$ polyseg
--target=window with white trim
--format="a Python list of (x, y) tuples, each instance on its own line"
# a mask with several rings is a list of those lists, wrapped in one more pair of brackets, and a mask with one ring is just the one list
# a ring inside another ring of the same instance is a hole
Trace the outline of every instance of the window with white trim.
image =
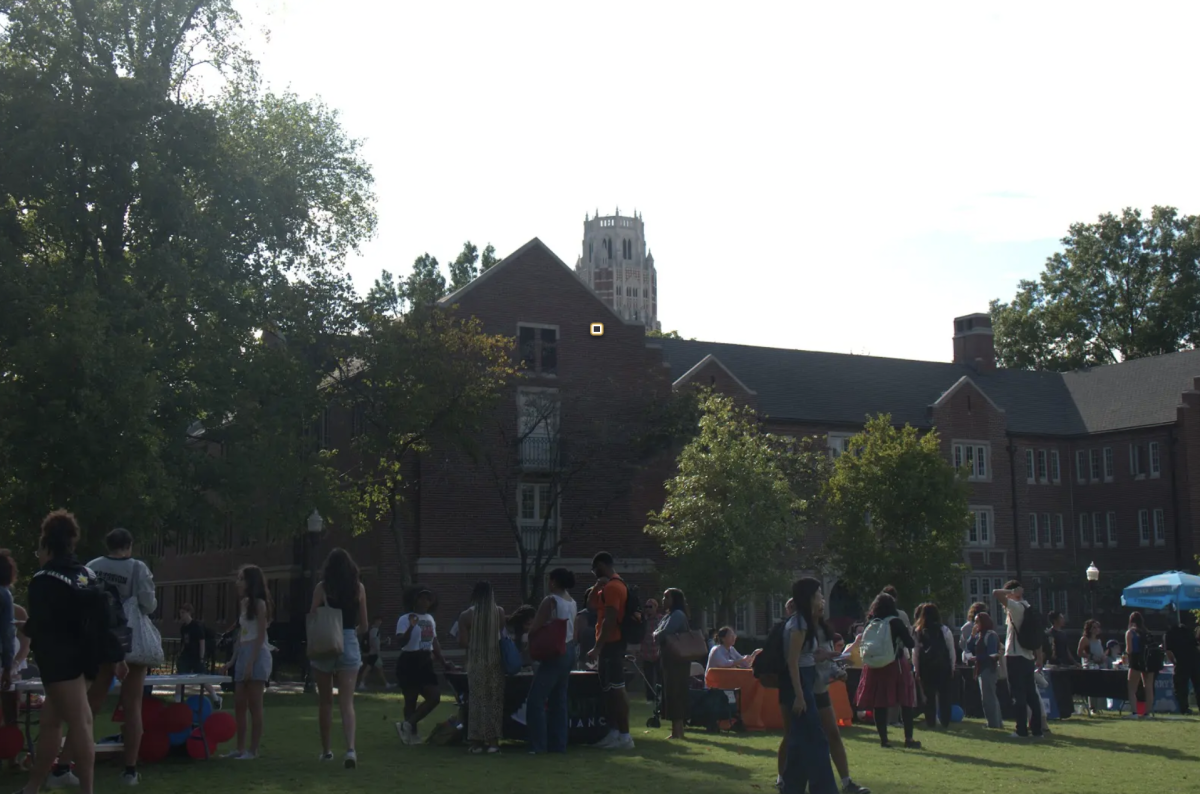
[(1102, 548), (1105, 543), (1105, 530), (1103, 526), (1103, 513), (1097, 512), (1092, 515), (1093, 542), (1093, 546), (1097, 548)]
[(1040, 534), (1042, 548), (1052, 548), (1052, 534), (1051, 515), (1045, 512), (1041, 517)]
[(1046, 450), (1037, 450), (1037, 472), (1038, 480), (1043, 484), (1047, 483), (1049, 480), (1048, 455)]
[(1076, 479), (1078, 484), (1085, 484), (1087, 481), (1087, 455), (1086, 451), (1080, 450), (1076, 454)]
[(1026, 479), (1028, 484), (1033, 484), (1036, 482), (1035, 459), (1035, 451), (1031, 449), (1027, 449), (1025, 453)]
[(1136, 479), (1142, 479), (1145, 475), (1143, 468), (1143, 464), (1140, 445), (1135, 444), (1131, 444), (1130, 449), (1130, 465), (1131, 475)]
[(1090, 542), (1089, 519), (1087, 513), (1081, 513), (1078, 517), (1080, 546), (1085, 547), (1090, 547)]
[(1108, 546), (1114, 549), (1117, 545), (1117, 536), (1116, 513), (1111, 511), (1107, 513), (1107, 532)]
[(972, 576), (966, 578), (965, 587), (969, 599), (964, 606), (963, 611), (964, 616), (972, 603), (980, 602), (986, 604), (990, 615), (1000, 615), (999, 604), (992, 597), (993, 592), (1002, 588), (1005, 579), (1001, 578), (976, 577)]
[(734, 612), (734, 631), (740, 635), (745, 634), (748, 636), (750, 631), (750, 615), (753, 605), (753, 601), (743, 601), (736, 606)]
[(1097, 450), (1090, 450), (1091, 472), (1091, 482), (1099, 482), (1101, 479), (1101, 461), (1100, 452)]
[(1110, 446), (1103, 449), (1103, 470), (1105, 482), (1112, 482), (1114, 478), (1114, 473), (1115, 467), (1113, 450)]
[(1139, 546), (1149, 546), (1151, 539), (1149, 511), (1145, 509), (1138, 510), (1139, 536)]
[(521, 483), (518, 490), (519, 526), (522, 546), (528, 554), (536, 554), (539, 547), (543, 550), (543, 556), (551, 558), (556, 556), (560, 527), (559, 505), (554, 502), (551, 483)]
[(1056, 484), (1061, 482), (1060, 460), (1059, 451), (1057, 450), (1050, 450), (1050, 473), (1051, 481)]
[(770, 615), (772, 625), (786, 618), (786, 603), (790, 597), (786, 595), (775, 595), (770, 600)]
[(953, 461), (956, 468), (966, 467), (968, 471), (968, 481), (988, 481), (990, 477), (989, 471), (990, 447), (988, 443), (965, 441), (954, 441), (953, 446)]
[(1054, 546), (1058, 548), (1065, 548), (1065, 542), (1064, 523), (1062, 514), (1056, 514), (1054, 517)]
[(1163, 509), (1155, 509), (1153, 513), (1154, 546), (1164, 546), (1166, 541), (1165, 513)]
[(849, 452), (852, 435), (848, 434), (840, 434), (830, 433), (827, 437), (827, 442), (831, 455), (835, 459), (845, 453)]
[(1031, 548), (1037, 548), (1039, 545), (1038, 520), (1038, 515), (1031, 512), (1028, 516), (1028, 528), (1029, 544)]
[(994, 513), (991, 507), (979, 506), (970, 506), (970, 521), (967, 532), (967, 546), (992, 546), (994, 541), (992, 530)]
[(1150, 442), (1148, 447), (1149, 467), (1149, 473), (1151, 478), (1157, 478), (1161, 476), (1161, 461), (1160, 444), (1157, 442)]

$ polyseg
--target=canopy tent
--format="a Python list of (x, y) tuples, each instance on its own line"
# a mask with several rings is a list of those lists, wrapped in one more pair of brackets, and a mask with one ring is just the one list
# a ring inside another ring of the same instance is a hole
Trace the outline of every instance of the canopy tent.
[(1137, 609), (1165, 609), (1172, 605), (1179, 610), (1191, 610), (1200, 609), (1200, 576), (1178, 571), (1172, 571), (1149, 577), (1129, 586), (1124, 589), (1121, 599), (1122, 606)]

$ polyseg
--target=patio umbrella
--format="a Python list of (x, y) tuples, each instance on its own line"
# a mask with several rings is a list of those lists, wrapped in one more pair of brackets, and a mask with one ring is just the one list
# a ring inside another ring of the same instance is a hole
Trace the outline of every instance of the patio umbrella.
[(1121, 598), (1122, 606), (1137, 609), (1153, 609), (1160, 610), (1172, 605), (1181, 610), (1189, 610), (1200, 609), (1200, 576), (1178, 571), (1172, 571), (1149, 577), (1125, 588)]

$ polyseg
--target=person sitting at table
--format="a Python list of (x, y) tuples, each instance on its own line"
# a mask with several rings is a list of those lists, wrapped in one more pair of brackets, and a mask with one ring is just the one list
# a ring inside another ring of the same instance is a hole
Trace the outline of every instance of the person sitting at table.
[(1135, 611), (1130, 614), (1128, 628), (1126, 634), (1126, 663), (1129, 669), (1128, 678), (1128, 700), (1130, 711), (1128, 718), (1140, 719), (1136, 706), (1137, 702), (1136, 697), (1139, 684), (1144, 687), (1147, 718), (1153, 716), (1154, 696), (1154, 678), (1159, 670), (1151, 669), (1147, 654), (1151, 638), (1140, 612)]
[(710, 650), (706, 670), (737, 668), (746, 669), (750, 668), (761, 649), (757, 649), (749, 655), (742, 655), (734, 646), (737, 636), (733, 628), (727, 626), (720, 629), (716, 634), (717, 644)]
[[(690, 662), (677, 662), (664, 654), (660, 654), (663, 679), (663, 717), (671, 722), (672, 728), (669, 738), (673, 740), (683, 739), (690, 708)], [(671, 588), (664, 592), (662, 600), (663, 616), (653, 633), (654, 640), (661, 646), (665, 646), (668, 636), (690, 632), (685, 595), (682, 590)]]

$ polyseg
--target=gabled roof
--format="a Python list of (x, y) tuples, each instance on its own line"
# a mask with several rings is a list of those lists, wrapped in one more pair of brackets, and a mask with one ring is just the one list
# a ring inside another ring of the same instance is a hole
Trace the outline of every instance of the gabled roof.
[(759, 411), (777, 419), (859, 427), (867, 416), (890, 412), (896, 422), (927, 428), (931, 423), (930, 408), (966, 378), (1006, 414), (1009, 431), (1022, 434), (1071, 436), (1172, 423), (1183, 392), (1191, 389), (1194, 376), (1200, 376), (1200, 351), (1187, 351), (1066, 374), (1005, 369), (982, 374), (964, 365), (661, 338), (658, 342), (673, 373), (686, 373), (711, 354), (747, 387), (757, 392)]
[(708, 364), (713, 363), (725, 372), (743, 390), (752, 396), (757, 394), (748, 387), (714, 355), (709, 354), (676, 380), (673, 385), (677, 387), (690, 382), (693, 377), (705, 368)]

